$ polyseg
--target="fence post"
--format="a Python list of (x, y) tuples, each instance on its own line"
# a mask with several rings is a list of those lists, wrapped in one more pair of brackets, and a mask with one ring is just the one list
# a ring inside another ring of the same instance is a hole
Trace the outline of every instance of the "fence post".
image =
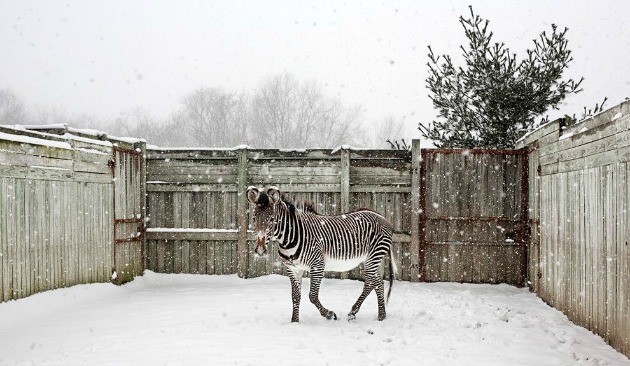
[(247, 188), (247, 148), (242, 148), (238, 150), (238, 170), (237, 215), (238, 234), (237, 237), (238, 259), (238, 276), (242, 278), (247, 278), (248, 260), (247, 235), (247, 228), (248, 224), (247, 219), (248, 202), (246, 200), (246, 196), (245, 192)]
[(147, 160), (146, 141), (136, 143), (135, 147), (141, 150), (142, 155), (139, 161), (140, 165), (140, 197), (142, 221), (139, 228), (142, 236), (141, 249), (142, 275), (147, 268), (147, 263), (148, 249), (146, 236), (147, 216)]
[(341, 182), (340, 180), (341, 188), (340, 187), (341, 195), (341, 213), (350, 211), (350, 174), (349, 170), (350, 166), (350, 151), (346, 149), (341, 149), (341, 163), (340, 168)]
[(413, 283), (419, 281), (420, 273), (420, 259), (419, 245), (420, 241), (420, 223), (419, 219), (420, 213), (420, 170), (419, 172), (421, 156), (420, 140), (413, 138), (412, 143), (411, 178), (411, 208), (410, 256), (412, 259), (412, 263), (410, 271), (410, 279)]

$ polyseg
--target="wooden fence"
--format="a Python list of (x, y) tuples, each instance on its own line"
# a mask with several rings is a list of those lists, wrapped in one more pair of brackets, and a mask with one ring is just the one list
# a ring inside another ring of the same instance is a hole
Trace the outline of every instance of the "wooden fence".
[[(244, 195), (247, 186), (278, 186), (292, 201), (311, 201), (321, 214), (336, 214), (363, 207), (371, 208), (383, 214), (394, 226), (394, 252), (402, 280), (456, 281), (461, 282), (503, 282), (524, 285), (526, 229), (526, 181), (523, 163), (527, 156), (521, 151), (455, 151), (421, 150), (415, 140), (411, 151), (340, 149), (299, 151), (243, 149), (205, 150), (161, 149), (149, 150), (147, 156), (147, 181), (149, 226), (147, 234), (147, 268), (158, 272), (226, 274), (233, 273), (248, 277), (285, 272), (273, 247), (268, 260), (253, 257), (253, 236), (247, 229), (251, 227), (249, 207)], [(345, 278), (360, 278), (360, 268), (347, 273), (327, 275)]]
[(618, 350), (630, 357), (630, 224), (630, 102), (626, 102), (594, 117), (572, 126), (565, 126), (563, 119), (546, 125), (522, 141), (520, 145), (529, 147), (530, 191), (530, 220), (533, 229), (529, 259), (529, 282), (538, 295), (551, 305), (561, 310), (573, 321), (599, 334)]
[[(409, 249), (411, 220), (409, 207), (411, 180), (411, 155), (408, 151), (341, 150), (337, 151), (325, 150), (293, 151), (242, 149), (229, 150), (200, 150), (190, 151), (174, 149), (148, 151), (147, 178), (149, 228), (147, 232), (147, 267), (155, 271), (221, 274), (236, 273), (244, 277), (252, 277), (272, 273), (285, 273), (274, 248), (270, 248), (271, 257), (267, 260), (253, 258), (253, 236), (246, 230), (252, 226), (249, 220), (249, 206), (244, 196), (245, 188), (250, 185), (279, 187), (291, 201), (312, 201), (321, 214), (335, 214), (361, 207), (371, 207), (382, 213), (393, 223), (396, 232), (394, 249), (403, 278), (410, 280), (416, 262)], [(345, 278), (358, 276), (358, 270), (338, 275)]]
[(484, 150), (428, 149), (422, 151), (421, 174), (422, 178), (421, 193), (421, 238), (420, 265), (425, 281), (440, 281), (486, 283), (506, 283), (523, 286), (526, 278), (526, 253), (529, 231), (527, 219), (527, 150)]
[[(99, 140), (97, 136), (85, 135), (77, 131), (71, 134), (65, 125), (42, 127), (47, 133), (0, 126), (0, 301), (22, 298), (38, 292), (83, 283), (108, 282), (115, 268), (123, 281), (134, 277), (126, 274), (127, 268), (140, 266), (137, 275), (142, 272), (141, 256), (119, 256), (115, 264), (114, 247), (114, 200), (115, 194), (111, 168), (116, 165), (113, 150), (114, 145), (132, 145), (127, 142), (114, 139)], [(121, 205), (125, 205), (126, 197), (121, 197)]]

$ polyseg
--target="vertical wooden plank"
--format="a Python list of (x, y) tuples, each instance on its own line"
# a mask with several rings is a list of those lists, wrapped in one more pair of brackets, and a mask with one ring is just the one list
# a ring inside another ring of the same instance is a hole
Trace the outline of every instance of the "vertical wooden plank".
[(22, 298), (26, 296), (24, 292), (24, 280), (25, 270), (24, 266), (25, 248), (24, 241), (25, 243), (25, 233), (24, 229), (26, 220), (27, 220), (25, 210), (25, 198), (27, 187), (26, 180), (20, 180), (17, 182), (16, 199), (18, 214), (16, 230), (16, 240), (15, 244), (16, 256), (16, 261), (15, 265), (16, 272), (15, 289), (17, 298)]
[(164, 268), (164, 273), (175, 273), (175, 256), (176, 246), (178, 246), (178, 242), (175, 240), (166, 240), (165, 243), (165, 248), (164, 259), (165, 263)]
[(630, 188), (627, 183), (630, 181), (630, 163), (625, 162), (625, 173), (621, 182), (625, 182), (623, 199), (624, 205), (622, 209), (623, 215), (623, 223), (620, 227), (625, 229), (624, 234), (617, 237), (621, 238), (625, 238), (625, 243), (622, 239), (619, 243), (621, 255), (619, 262), (621, 265), (618, 270), (619, 271), (621, 280), (619, 284), (619, 297), (621, 300), (620, 313), (617, 317), (623, 319), (618, 323), (621, 330), (619, 340), (620, 338), (621, 348), (625, 355), (630, 355), (630, 248), (628, 243), (630, 236)]
[(85, 283), (87, 280), (85, 270), (85, 261), (87, 249), (86, 246), (90, 233), (90, 224), (88, 215), (91, 198), (86, 197), (88, 196), (86, 186), (84, 183), (79, 182), (76, 186), (77, 190), (76, 194), (77, 200), (80, 204), (80, 209), (79, 214), (81, 218), (81, 225), (79, 225), (79, 231), (77, 239), (77, 245), (78, 249), (75, 253), (77, 264), (76, 270), (78, 275), (78, 279), (79, 283)]
[(9, 192), (7, 196), (7, 206), (9, 209), (7, 224), (7, 231), (8, 245), (6, 253), (8, 258), (6, 262), (8, 266), (7, 271), (7, 294), (6, 299), (16, 299), (15, 283), (16, 281), (16, 271), (15, 267), (16, 257), (15, 253), (16, 247), (16, 227), (18, 226), (19, 214), (17, 207), (16, 199), (17, 191), (18, 179), (11, 179), (11, 182), (9, 186)]
[[(75, 205), (71, 205), (69, 201), (72, 193), (71, 189), (74, 184), (73, 182), (64, 182), (62, 189), (64, 193), (60, 203), (65, 209), (66, 213), (62, 221), (62, 228), (63, 234), (60, 236), (65, 245), (64, 252), (65, 261), (64, 262), (66, 282), (69, 286), (76, 284), (73, 274), (71, 262), (72, 258), (71, 253), (73, 253), (74, 246), (73, 237), (72, 222), (76, 222), (76, 216), (71, 216), (76, 213)], [(74, 217), (74, 219), (70, 218)]]
[[(31, 248), (36, 247), (36, 243), (34, 239), (34, 236), (38, 229), (39, 229), (33, 219), (34, 217), (34, 212), (35, 208), (32, 202), (32, 198), (34, 194), (33, 189), (33, 180), (26, 180), (24, 203), (25, 216), (24, 227), (25, 239), (22, 245), (25, 252), (25, 271), (24, 273), (27, 278), (25, 279), (26, 283), (25, 296), (31, 295), (32, 287), (30, 286), (31, 276), (33, 273), (33, 263), (30, 258), (32, 252)], [(42, 232), (42, 236), (46, 234)]]
[(429, 183), (429, 176), (427, 173), (428, 162), (427, 161), (428, 155), (425, 150), (421, 149), (420, 152), (420, 170), (419, 174), (420, 186), (420, 204), (419, 211), (420, 215), (419, 230), (419, 254), (418, 273), (419, 279), (422, 283), (427, 280), (426, 264), (427, 246), (426, 234), (427, 224), (427, 187)]
[(173, 250), (174, 266), (174, 270), (173, 268), (174, 273), (182, 273), (183, 268), (182, 267), (182, 260), (183, 262), (182, 253), (182, 241), (180, 240), (174, 240), (173, 243)]
[(5, 293), (7, 284), (5, 281), (6, 279), (6, 275), (5, 271), (7, 266), (6, 261), (6, 255), (7, 237), (6, 218), (10, 213), (6, 203), (7, 189), (7, 179), (0, 176), (0, 212), (4, 212), (4, 215), (0, 215), (0, 303), (8, 300)]
[(418, 262), (418, 266), (413, 263), (410, 267), (410, 271), (409, 275), (412, 282), (417, 282), (420, 278), (419, 268), (420, 256), (420, 178), (420, 167), (422, 156), (421, 157), (420, 140), (414, 139), (412, 143), (411, 176), (410, 199), (409, 208), (411, 212), (410, 233), (411, 242), (409, 248), (409, 254), (412, 259)]
[(197, 273), (198, 264), (197, 263), (198, 258), (197, 241), (188, 241), (188, 240), (184, 242), (184, 246), (186, 253), (183, 253), (183, 257), (187, 259), (185, 263), (187, 267), (184, 272), (193, 274)]
[(11, 299), (10, 292), (10, 286), (11, 280), (9, 256), (11, 238), (9, 234), (10, 226), (10, 221), (13, 214), (13, 209), (10, 205), (10, 200), (9, 198), (13, 193), (14, 178), (6, 178), (0, 177), (0, 210), (6, 214), (0, 216), (0, 261), (1, 265), (0, 284), (0, 301), (7, 301)]
[(604, 261), (603, 274), (606, 279), (606, 285), (603, 296), (603, 314), (602, 325), (604, 329), (603, 334), (605, 339), (610, 339), (615, 331), (615, 326), (618, 322), (616, 317), (617, 297), (616, 295), (618, 275), (615, 270), (617, 266), (616, 262), (618, 258), (617, 247), (617, 208), (616, 201), (622, 198), (618, 196), (616, 180), (619, 173), (619, 169), (620, 163), (605, 166), (606, 174), (605, 211), (604, 215), (606, 223), (605, 232)]
[(179, 196), (180, 201), (179, 205), (180, 209), (179, 215), (181, 223), (179, 227), (184, 228), (191, 228), (190, 206), (191, 192), (182, 192)]
[(222, 275), (226, 273), (226, 261), (227, 263), (226, 256), (226, 249), (223, 241), (214, 241), (215, 255), (215, 268), (216, 274)]
[(92, 183), (92, 189), (93, 195), (92, 199), (93, 203), (92, 208), (92, 222), (94, 233), (94, 238), (90, 244), (90, 255), (89, 259), (90, 273), (90, 283), (104, 282), (105, 280), (101, 275), (102, 271), (99, 256), (101, 249), (101, 243), (103, 239), (102, 222), (102, 212), (105, 209), (102, 204), (102, 194), (100, 184)]
[[(47, 240), (56, 248), (58, 275), (58, 279), (59, 287), (66, 287), (66, 264), (65, 266), (66, 255), (65, 244), (62, 240), (62, 218), (64, 217), (64, 213), (60, 204), (64, 199), (63, 189), (62, 186), (63, 182), (52, 181), (49, 186), (48, 201), (50, 215), (52, 216), (51, 225), (50, 229), (47, 233)], [(90, 198), (96, 201), (95, 197)]]
[(191, 253), (190, 252), (190, 241), (186, 240), (182, 240), (180, 243), (181, 248), (181, 272), (184, 273), (191, 273), (190, 268)]
[(198, 257), (197, 260), (197, 273), (202, 274), (206, 274), (207, 272), (207, 267), (206, 269), (207, 261), (207, 247), (205, 241), (196, 241)]
[(113, 224), (113, 210), (112, 189), (111, 187), (112, 183), (101, 184), (101, 189), (102, 199), (101, 206), (102, 222), (101, 220), (103, 238), (100, 243), (101, 249), (100, 257), (101, 259), (101, 278), (105, 281), (110, 281), (113, 264), (112, 256), (113, 254), (113, 244), (114, 240), (112, 230), (110, 230)]
[(159, 273), (167, 273), (166, 270), (166, 240), (156, 240), (156, 264), (155, 271)]
[(209, 274), (217, 274), (215, 264), (215, 257), (214, 242), (212, 241), (207, 241), (205, 242), (206, 246), (206, 273)]
[(12, 253), (11, 260), (11, 265), (13, 270), (12, 287), (13, 294), (12, 299), (20, 299), (21, 281), (21, 270), (20, 265), (22, 244), (21, 237), (21, 231), (23, 216), (23, 207), (24, 203), (23, 196), (23, 188), (19, 188), (23, 185), (24, 180), (17, 180), (14, 186), (13, 199), (12, 205), (14, 209), (12, 221), (12, 240), (11, 249)]
[(340, 154), (340, 174), (341, 196), (341, 203), (340, 212), (346, 212), (350, 210), (350, 151), (342, 148)]
[(156, 272), (155, 266), (156, 266), (155, 260), (156, 262), (157, 253), (155, 250), (155, 241), (153, 240), (147, 240), (146, 248), (145, 261), (146, 269)]
[(248, 271), (247, 269), (249, 264), (248, 260), (247, 235), (248, 220), (247, 216), (248, 210), (248, 202), (246, 198), (247, 180), (247, 150), (243, 148), (238, 151), (238, 186), (236, 210), (237, 210), (237, 228), (238, 232), (237, 237), (238, 267), (237, 271), (239, 277), (246, 278)]
[[(32, 204), (33, 186), (32, 182), (24, 189), (24, 220), (23, 224), (24, 240), (22, 244), (24, 252), (23, 263), (24, 268), (23, 271), (23, 284), (24, 284), (22, 298), (35, 293), (31, 287), (31, 279), (32, 271), (31, 267), (32, 263), (30, 258), (34, 248), (39, 244), (34, 242), (30, 235), (34, 228), (41, 233), (39, 237), (42, 241), (46, 240), (48, 233), (44, 228), (39, 227), (38, 222), (34, 221), (33, 213), (36, 208)], [(45, 190), (46, 186), (45, 182), (37, 187), (42, 191), (43, 197), (48, 197)], [(46, 199), (42, 202), (42, 206), (47, 206), (50, 200)], [(38, 210), (42, 210), (41, 205)]]

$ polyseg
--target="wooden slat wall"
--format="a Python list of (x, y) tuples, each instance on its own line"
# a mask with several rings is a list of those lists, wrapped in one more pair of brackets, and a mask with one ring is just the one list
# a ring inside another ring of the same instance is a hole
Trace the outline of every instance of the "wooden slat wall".
[[(238, 200), (246, 200), (242, 194), (247, 186), (252, 185), (263, 187), (278, 186), (293, 202), (308, 201), (313, 203), (317, 211), (323, 214), (335, 214), (362, 207), (370, 207), (380, 212), (393, 223), (397, 232), (394, 253), (403, 279), (411, 279), (410, 269), (418, 262), (410, 254), (410, 227), (411, 157), (408, 151), (347, 151), (314, 150), (304, 151), (260, 150), (245, 149), (237, 150), (205, 150), (187, 151), (178, 149), (148, 151), (147, 180), (149, 229), (147, 247), (147, 268), (160, 272), (174, 272), (224, 274), (237, 272), (239, 252), (238, 235)], [(284, 274), (285, 270), (274, 247), (269, 248), (270, 256), (266, 259), (254, 258), (252, 250), (254, 243), (250, 233), (243, 246), (247, 252), (244, 277), (253, 277), (273, 273)], [(329, 277), (360, 278), (360, 269), (345, 273), (330, 273)], [(245, 181), (239, 183), (239, 154), (244, 154)], [(211, 239), (219, 235), (221, 240)], [(190, 229), (173, 231), (169, 229)]]
[[(147, 269), (163, 273), (234, 274), (238, 269), (237, 214), (238, 184), (238, 150), (211, 150), (191, 151), (175, 150), (149, 150), (147, 154), (147, 212), (148, 222), (146, 264)], [(219, 233), (205, 232), (194, 231), (194, 229), (218, 229)], [(164, 229), (193, 229), (189, 230), (169, 231), (159, 230)]]
[(533, 233), (532, 243), (540, 246), (530, 256), (530, 276), (532, 287), (542, 299), (565, 313), (573, 321), (599, 334), (620, 352), (630, 357), (630, 236), (630, 102), (625, 102), (590, 119), (566, 128), (561, 120), (552, 122), (526, 138), (520, 146), (530, 146), (530, 189), (539, 196), (537, 208), (530, 212), (530, 221), (540, 223), (539, 231)]
[(113, 254), (112, 205), (113, 195), (110, 171), (107, 163), (111, 155), (111, 144), (94, 144), (78, 139), (56, 137), (51, 135), (0, 127), (0, 301), (22, 298), (38, 292), (82, 283), (103, 282), (109, 281), (113, 264)]
[(490, 151), (444, 150), (423, 151), (426, 167), (424, 195), (425, 207), (425, 229), (424, 233), (425, 247), (426, 279), (430, 281), (444, 281), (486, 283), (508, 283), (523, 286), (522, 263), (524, 259), (526, 238), (522, 235), (525, 224), (521, 219), (522, 207), (521, 177), (523, 173), (523, 155), (516, 152), (507, 154)]

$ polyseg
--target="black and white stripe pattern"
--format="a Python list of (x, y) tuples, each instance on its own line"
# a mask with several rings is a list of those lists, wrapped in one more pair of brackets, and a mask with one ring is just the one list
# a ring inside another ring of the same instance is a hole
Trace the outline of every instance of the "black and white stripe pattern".
[(366, 297), (374, 290), (377, 294), (378, 306), (378, 319), (382, 321), (386, 317), (383, 279), (379, 272), (379, 266), (383, 258), (389, 254), (390, 258), (390, 282), (387, 300), (390, 296), (395, 270), (391, 248), (392, 242), (392, 226), (384, 217), (373, 211), (365, 209), (334, 216), (318, 215), (310, 206), (300, 210), (292, 203), (283, 199), (281, 192), (275, 188), (270, 188), (265, 193), (254, 187), (250, 187), (246, 193), (250, 202), (255, 205), (254, 218), (257, 234), (257, 246), (255, 252), (260, 255), (266, 254), (266, 242), (277, 241), (279, 254), (288, 271), (291, 282), (293, 306), (292, 321), (299, 322), (299, 311), (301, 280), (304, 271), (309, 271), (311, 282), (309, 298), (323, 316), (329, 319), (337, 319), (336, 314), (323, 306), (319, 300), (319, 288), (325, 271), (349, 271), (364, 262), (364, 289), (348, 315), (349, 320), (354, 319)]

